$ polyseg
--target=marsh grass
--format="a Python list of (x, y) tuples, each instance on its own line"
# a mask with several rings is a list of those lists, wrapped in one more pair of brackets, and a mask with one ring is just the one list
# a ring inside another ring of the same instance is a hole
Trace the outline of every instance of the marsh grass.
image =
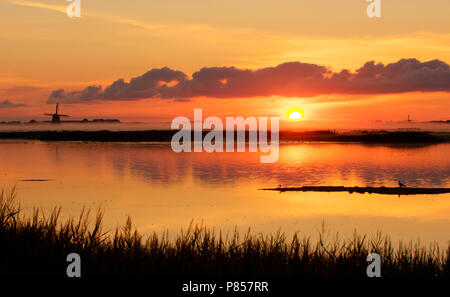
[(425, 277), (448, 278), (450, 269), (450, 246), (443, 250), (435, 243), (425, 247), (419, 242), (400, 243), (394, 248), (390, 238), (379, 233), (372, 238), (354, 233), (351, 238), (343, 238), (338, 233), (331, 236), (324, 225), (319, 232), (319, 239), (313, 242), (310, 238), (296, 234), (289, 238), (282, 232), (268, 235), (253, 234), (250, 230), (243, 234), (236, 231), (225, 234), (215, 231), (200, 224), (191, 223), (187, 229), (180, 232), (175, 239), (169, 239), (167, 231), (160, 234), (154, 233), (145, 239), (134, 229), (130, 217), (122, 228), (118, 228), (113, 232), (103, 232), (102, 227), (103, 212), (98, 211), (93, 222), (89, 221), (90, 211), (84, 208), (79, 217), (64, 221), (60, 220), (61, 208), (55, 208), (47, 217), (41, 210), (35, 209), (31, 215), (25, 216), (15, 198), (16, 192), (14, 188), (10, 192), (1, 191), (0, 199), (0, 274), (6, 276), (20, 275), (39, 276), (66, 276), (66, 256), (74, 251), (82, 256), (82, 277), (99, 276), (141, 276), (185, 278), (215, 278), (219, 277), (236, 278), (248, 277), (253, 278), (346, 277), (365, 278), (367, 265), (366, 258), (369, 253), (375, 252), (381, 255), (382, 277)]

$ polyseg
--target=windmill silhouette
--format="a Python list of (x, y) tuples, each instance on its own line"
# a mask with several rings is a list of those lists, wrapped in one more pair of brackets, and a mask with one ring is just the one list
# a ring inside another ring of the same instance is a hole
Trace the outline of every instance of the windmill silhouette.
[(68, 115), (60, 114), (58, 113), (59, 107), (59, 103), (56, 103), (56, 109), (54, 114), (46, 113), (45, 114), (45, 115), (52, 116), (52, 123), (60, 123), (61, 121), (60, 117), (69, 117)]

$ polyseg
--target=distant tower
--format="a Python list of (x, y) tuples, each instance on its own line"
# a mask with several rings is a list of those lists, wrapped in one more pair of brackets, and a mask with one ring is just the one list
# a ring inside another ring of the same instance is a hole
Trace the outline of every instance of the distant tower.
[(413, 121), (410, 119), (410, 115), (408, 115), (408, 120), (406, 121), (411, 122)]
[(68, 117), (68, 115), (60, 114), (58, 113), (59, 109), (59, 103), (56, 103), (56, 109), (54, 114), (46, 113), (45, 114), (45, 115), (52, 116), (52, 123), (60, 123), (61, 121), (60, 117)]

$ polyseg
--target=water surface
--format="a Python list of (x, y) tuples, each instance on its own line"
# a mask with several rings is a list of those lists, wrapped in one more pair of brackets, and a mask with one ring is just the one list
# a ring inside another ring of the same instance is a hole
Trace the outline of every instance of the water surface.
[[(437, 241), (445, 246), (450, 239), (450, 194), (402, 196), (389, 196), (373, 194), (325, 193), (298, 192), (282, 193), (257, 190), (264, 187), (304, 185), (383, 186), (397, 186), (398, 179), (409, 186), (434, 187), (450, 187), (450, 143), (427, 146), (385, 146), (354, 144), (308, 143), (281, 145), (278, 163), (260, 164), (260, 153), (173, 153), (169, 145), (125, 143), (53, 143), (33, 141), (1, 141), (0, 146), (0, 186), (6, 189), (16, 185), (22, 207), (29, 212), (35, 206), (47, 211), (56, 206), (61, 206), (65, 217), (77, 215), (84, 205), (94, 210), (100, 207), (106, 211), (104, 228), (110, 230), (123, 224), (129, 214), (140, 231), (146, 233), (168, 229), (170, 234), (175, 234), (192, 220), (223, 231), (251, 229), (255, 232), (275, 232), (279, 229), (289, 234), (298, 231), (304, 235), (315, 237), (323, 220), (332, 232), (338, 231), (344, 236), (350, 237), (355, 228), (360, 233), (374, 234), (379, 230), (390, 235), (395, 241), (420, 239), (424, 242)], [(43, 181), (25, 181), (21, 180), (47, 180)]]

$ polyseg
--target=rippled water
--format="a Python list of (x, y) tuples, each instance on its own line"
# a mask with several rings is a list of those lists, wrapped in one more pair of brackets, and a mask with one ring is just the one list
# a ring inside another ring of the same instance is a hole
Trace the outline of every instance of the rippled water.
[[(276, 232), (279, 228), (289, 234), (298, 231), (313, 238), (324, 220), (331, 232), (338, 231), (345, 236), (350, 236), (355, 228), (359, 232), (373, 234), (378, 230), (391, 235), (393, 239), (432, 241), (447, 244), (450, 239), (450, 195), (387, 196), (374, 194), (324, 193), (297, 192), (281, 193), (257, 190), (264, 187), (301, 185), (396, 186), (399, 179), (408, 186), (450, 187), (450, 144), (423, 146), (388, 146), (318, 143), (281, 145), (279, 162), (261, 165), (259, 153), (173, 153), (169, 145), (141, 144), (120, 144), (20, 142), (2, 141), (0, 145), (0, 184), (5, 190), (17, 184), (19, 199), (26, 211), (38, 206), (48, 211), (55, 206), (62, 206), (64, 217), (78, 214), (83, 206), (105, 209), (105, 229), (112, 229), (124, 223), (127, 215), (131, 216), (139, 230), (146, 232), (168, 229), (172, 235), (188, 225), (191, 220), (225, 231), (234, 229), (247, 230), (250, 226), (254, 232)], [(42, 182), (22, 181), (29, 179), (47, 179)]]

